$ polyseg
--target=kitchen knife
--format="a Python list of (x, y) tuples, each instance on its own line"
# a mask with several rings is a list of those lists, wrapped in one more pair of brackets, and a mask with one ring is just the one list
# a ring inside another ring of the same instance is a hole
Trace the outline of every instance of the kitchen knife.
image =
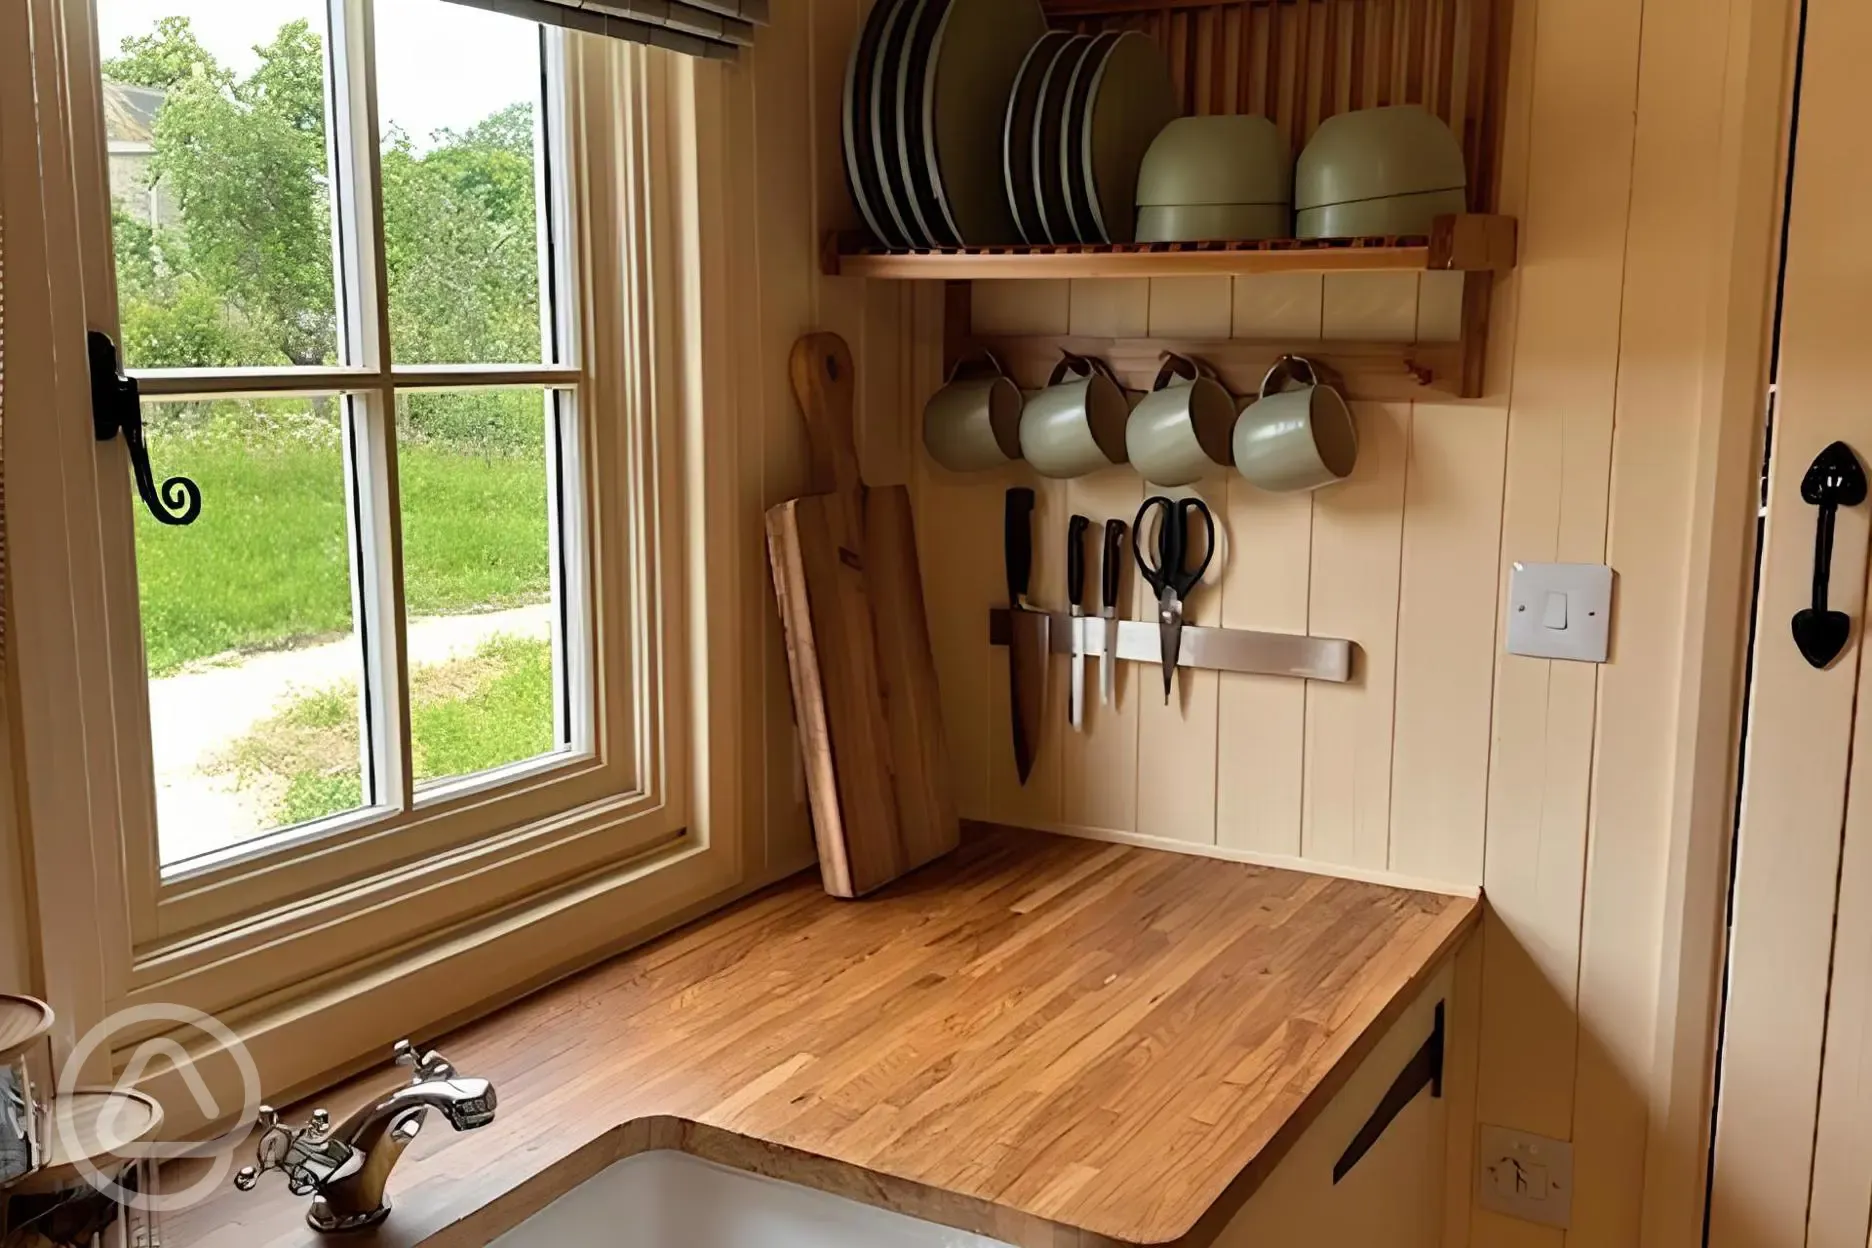
[(1070, 660), (1070, 684), (1068, 698), (1069, 723), (1075, 731), (1082, 731), (1084, 723), (1086, 628), (1083, 608), (1086, 570), (1084, 548), (1084, 538), (1091, 522), (1086, 516), (1074, 514), (1069, 521), (1067, 540), (1067, 585), (1073, 647)]
[(1127, 526), (1123, 519), (1109, 519), (1104, 527), (1101, 563), (1101, 616), (1104, 622), (1101, 646), (1101, 704), (1110, 706), (1115, 700), (1115, 676), (1118, 636), (1117, 606), (1120, 588), (1120, 578), (1124, 562), (1124, 542)]
[(1030, 488), (1018, 487), (1007, 490), (1004, 526), (1004, 553), (1010, 617), (1010, 697), (1014, 750), (1019, 780), (1025, 785), (1035, 763), (1040, 726), (1046, 699), (1046, 680), (1050, 648), (1050, 616), (1034, 609), (1027, 599), (1032, 569), (1032, 516), (1036, 497)]

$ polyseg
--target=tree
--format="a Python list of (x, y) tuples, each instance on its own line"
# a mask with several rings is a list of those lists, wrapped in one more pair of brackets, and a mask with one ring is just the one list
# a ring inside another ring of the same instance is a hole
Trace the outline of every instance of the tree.
[(150, 35), (126, 37), (120, 46), (120, 55), (104, 61), (103, 76), (109, 80), (168, 90), (174, 89), (199, 74), (215, 81), (218, 86), (231, 86), (231, 78), (195, 36), (190, 20), (185, 17), (160, 18)]
[[(105, 77), (166, 92), (155, 122), (153, 172), (180, 206), (181, 227), (156, 230), (115, 214), (126, 355), (138, 367), (329, 363), (337, 359), (337, 328), (324, 114), (325, 66), (321, 39), (303, 19), (289, 22), (255, 52), (259, 63), (245, 79), (221, 67), (184, 17), (164, 17), (145, 35), (124, 39), (120, 55), (105, 62)], [(399, 360), (428, 363), (533, 360), (539, 358), (539, 316), (532, 108), (523, 102), (500, 110), (465, 130), (434, 133), (425, 150), (392, 123), (381, 157), (392, 336)], [(458, 427), (467, 397), (419, 396), (411, 415), (454, 413), (442, 423)]]

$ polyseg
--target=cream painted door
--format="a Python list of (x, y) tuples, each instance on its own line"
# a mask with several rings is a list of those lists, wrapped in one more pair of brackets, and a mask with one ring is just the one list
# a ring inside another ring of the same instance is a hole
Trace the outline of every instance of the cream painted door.
[(1872, 466), (1872, 126), (1868, 122), (1865, 76), (1872, 35), (1872, 4), (1864, 0), (1809, 0), (1795, 133), (1767, 496), (1732, 901), (1729, 964), (1717, 1097), (1708, 1243), (1716, 1248), (1867, 1248), (1872, 1211), (1872, 664), (1865, 661), (1867, 538), (1872, 501), (1839, 510), (1830, 564), (1829, 607), (1851, 615), (1851, 634), (1836, 660), (1817, 669), (1797, 649), (1791, 620), (1813, 597), (1818, 509), (1802, 499), (1802, 479), (1823, 449), (1839, 439)]

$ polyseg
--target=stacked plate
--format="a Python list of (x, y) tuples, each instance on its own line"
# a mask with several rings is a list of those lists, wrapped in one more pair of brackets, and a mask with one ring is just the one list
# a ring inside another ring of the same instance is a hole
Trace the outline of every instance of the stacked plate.
[(854, 201), (875, 237), (897, 249), (991, 246), (1014, 243), (1108, 243), (1134, 239), (1137, 171), (1153, 139), (1177, 114), (1168, 66), (1154, 41), (1136, 31), (1081, 35), (1048, 30), (1038, 0), (876, 0), (848, 64), (843, 114), (846, 173)]
[(1002, 168), (1009, 209), (1022, 241), (1032, 244), (1109, 243), (1134, 241), (1137, 170), (1154, 139), (1177, 115), (1174, 92), (1167, 64), (1154, 41), (1139, 32), (1109, 32), (1091, 35), (1049, 32), (1033, 45), (1020, 66), (1009, 97), (1002, 132)]
[(846, 171), (853, 197), (870, 230), (888, 246), (899, 248), (987, 246), (1019, 241), (998, 160), (1008, 96), (1028, 51), (1047, 31), (1038, 0), (876, 0), (854, 47), (846, 79), (843, 120)]

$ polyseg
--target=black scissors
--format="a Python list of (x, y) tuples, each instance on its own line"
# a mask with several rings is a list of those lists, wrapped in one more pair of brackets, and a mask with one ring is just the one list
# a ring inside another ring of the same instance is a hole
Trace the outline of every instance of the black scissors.
[[(1142, 575), (1157, 595), (1160, 642), (1166, 705), (1172, 692), (1180, 648), (1184, 602), (1202, 578), (1213, 556), (1216, 539), (1215, 524), (1209, 506), (1198, 497), (1174, 499), (1157, 495), (1144, 501), (1133, 523), (1133, 553)], [(1201, 561), (1193, 570), (1188, 568), (1189, 544), (1189, 517), (1192, 512), (1200, 516), (1206, 531)], [(1151, 512), (1162, 511), (1157, 530), (1157, 555), (1155, 565), (1146, 560), (1139, 544)]]

